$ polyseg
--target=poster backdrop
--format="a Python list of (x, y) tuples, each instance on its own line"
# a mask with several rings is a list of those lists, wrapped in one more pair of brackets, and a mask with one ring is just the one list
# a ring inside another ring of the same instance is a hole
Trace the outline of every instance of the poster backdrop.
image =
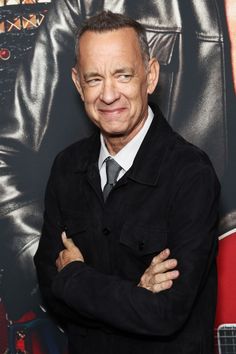
[(0, 216), (1, 220), (0, 253), (0, 354), (65, 354), (66, 339), (61, 328), (51, 320), (41, 304), (32, 257), (37, 247), (42, 222), (44, 190), (52, 162), (56, 154), (67, 145), (91, 133), (93, 128), (86, 119), (83, 108), (70, 80), (70, 71), (74, 61), (73, 47), (75, 30), (84, 19), (104, 9), (127, 14), (143, 23), (146, 28), (151, 53), (158, 58), (161, 66), (160, 82), (156, 91), (150, 100), (158, 103), (171, 125), (187, 139), (202, 148), (209, 154), (222, 184), (222, 191), (219, 230), (220, 243), (218, 260), (219, 274), (219, 289), (215, 336), (216, 340), (216, 353), (236, 353), (236, 282), (236, 212), (235, 183), (236, 171), (234, 134), (236, 130), (235, 113), (234, 74), (236, 70), (235, 27), (236, 12), (235, 0), (208, 0), (128, 1), (58, 0), (51, 1), (33, 0), (0, 0)]

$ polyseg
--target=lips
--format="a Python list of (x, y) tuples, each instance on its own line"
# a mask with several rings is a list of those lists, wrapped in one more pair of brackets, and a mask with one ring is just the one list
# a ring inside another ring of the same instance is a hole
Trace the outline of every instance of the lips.
[(127, 109), (124, 107), (118, 107), (120, 108), (106, 109), (108, 108), (104, 109), (98, 109), (100, 113), (101, 112), (104, 115), (112, 116), (114, 115), (118, 115), (124, 112)]

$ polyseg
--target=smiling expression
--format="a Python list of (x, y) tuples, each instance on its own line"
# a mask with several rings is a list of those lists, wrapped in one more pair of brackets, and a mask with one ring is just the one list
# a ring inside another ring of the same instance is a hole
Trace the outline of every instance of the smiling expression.
[(153, 92), (156, 86), (158, 79), (159, 66), (156, 60), (152, 59), (145, 66), (136, 32), (131, 28), (123, 28), (116, 30), (99, 33), (90, 31), (85, 32), (80, 38), (79, 47), (79, 61), (76, 67), (72, 69), (72, 78), (84, 102), (87, 114), (93, 123), (98, 126), (105, 138), (119, 137), (123, 137), (126, 143), (132, 139), (142, 127), (148, 114), (148, 105), (147, 101), (148, 95)]

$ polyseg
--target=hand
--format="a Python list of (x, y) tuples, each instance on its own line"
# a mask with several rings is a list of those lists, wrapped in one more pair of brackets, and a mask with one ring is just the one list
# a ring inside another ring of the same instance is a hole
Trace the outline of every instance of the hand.
[(172, 287), (174, 279), (178, 278), (179, 274), (179, 270), (173, 270), (177, 265), (177, 259), (167, 259), (170, 254), (170, 249), (166, 249), (154, 257), (149, 267), (145, 271), (140, 280), (139, 287), (142, 287), (155, 293), (166, 290)]
[(64, 231), (62, 234), (62, 241), (65, 247), (65, 249), (60, 252), (58, 257), (56, 261), (56, 266), (58, 271), (61, 271), (63, 267), (64, 267), (68, 264), (74, 261), (80, 261), (84, 262), (84, 259), (82, 254), (77, 246), (76, 247), (72, 239), (68, 238), (67, 237)]

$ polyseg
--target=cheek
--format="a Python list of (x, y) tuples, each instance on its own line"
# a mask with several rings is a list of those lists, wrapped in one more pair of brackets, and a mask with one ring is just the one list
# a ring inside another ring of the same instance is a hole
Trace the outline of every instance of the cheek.
[(140, 100), (140, 98), (148, 96), (147, 95), (147, 86), (146, 82), (140, 82), (129, 86), (124, 93), (130, 100)]
[(91, 106), (95, 104), (100, 94), (100, 90), (97, 88), (85, 88), (83, 91), (84, 99), (84, 103)]
[(84, 102), (84, 107), (87, 114), (87, 115), (91, 121), (95, 122), (96, 120), (96, 108), (94, 102), (91, 98), (86, 96)]

